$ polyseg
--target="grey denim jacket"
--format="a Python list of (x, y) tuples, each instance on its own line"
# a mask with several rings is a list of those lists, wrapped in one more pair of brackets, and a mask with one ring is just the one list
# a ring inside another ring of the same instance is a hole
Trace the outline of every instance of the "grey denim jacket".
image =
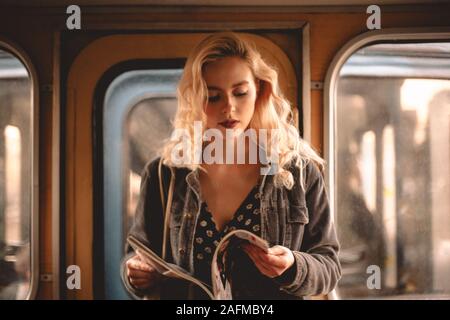
[[(310, 161), (305, 167), (301, 176), (299, 167), (292, 165), (287, 166), (294, 176), (294, 187), (290, 190), (284, 187), (275, 187), (273, 175), (264, 175), (261, 180), (260, 188), (261, 236), (271, 245), (282, 245), (292, 250), (295, 258), (295, 274), (289, 283), (272, 282), (277, 288), (275, 297), (272, 290), (269, 297), (260, 292), (258, 295), (268, 299), (301, 299), (306, 296), (325, 294), (333, 290), (341, 276), (341, 268), (338, 258), (339, 245), (329, 207), (329, 203), (322, 175), (317, 166)], [(194, 274), (194, 259), (193, 254), (194, 236), (202, 201), (200, 192), (199, 171), (182, 168), (175, 168), (175, 185), (170, 217), (170, 245), (168, 249), (168, 259)], [(140, 196), (135, 215), (135, 221), (130, 233), (144, 241), (154, 251), (161, 255), (163, 232), (163, 215), (159, 188), (158, 169), (159, 157), (146, 165), (143, 171), (141, 185)], [(131, 248), (126, 247), (128, 253), (122, 264), (122, 280), (129, 291), (138, 296), (155, 293), (136, 290), (129, 282), (126, 273), (125, 262), (132, 254)], [(160, 286), (166, 293), (167, 298), (185, 299), (186, 290), (175, 293), (169, 286), (177, 286), (167, 281)], [(163, 165), (163, 178), (164, 190), (168, 189), (170, 178), (170, 170)], [(300, 185), (301, 177), (304, 182), (304, 191)], [(163, 299), (165, 294), (159, 293)]]

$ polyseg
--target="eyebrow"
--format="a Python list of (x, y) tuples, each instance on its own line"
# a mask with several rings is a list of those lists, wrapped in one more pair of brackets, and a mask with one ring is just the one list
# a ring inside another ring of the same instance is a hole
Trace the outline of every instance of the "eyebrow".
[[(241, 81), (232, 85), (232, 88), (245, 84), (248, 84), (248, 81), (244, 80), (245, 81)], [(221, 88), (214, 86), (207, 86), (207, 89), (210, 90), (222, 90)]]

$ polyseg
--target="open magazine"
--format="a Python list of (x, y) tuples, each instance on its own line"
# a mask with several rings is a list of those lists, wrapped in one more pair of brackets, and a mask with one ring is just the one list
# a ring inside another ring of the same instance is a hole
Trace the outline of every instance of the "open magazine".
[(200, 288), (213, 300), (228, 300), (232, 299), (230, 277), (230, 268), (233, 261), (227, 257), (234, 256), (230, 254), (232, 250), (242, 250), (238, 247), (244, 243), (248, 242), (261, 248), (268, 253), (269, 245), (265, 240), (248, 231), (239, 229), (228, 233), (218, 244), (214, 253), (211, 265), (212, 288), (200, 280), (194, 277), (191, 273), (175, 264), (166, 262), (138, 239), (132, 235), (128, 236), (127, 240), (134, 250), (139, 253), (142, 258), (164, 276), (181, 279), (192, 282)]

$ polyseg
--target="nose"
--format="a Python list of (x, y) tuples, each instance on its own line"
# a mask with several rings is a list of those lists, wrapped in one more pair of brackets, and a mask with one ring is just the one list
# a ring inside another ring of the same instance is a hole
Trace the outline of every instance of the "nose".
[(228, 114), (235, 111), (235, 105), (234, 107), (235, 102), (233, 98), (228, 96), (226, 98), (222, 112), (225, 114)]

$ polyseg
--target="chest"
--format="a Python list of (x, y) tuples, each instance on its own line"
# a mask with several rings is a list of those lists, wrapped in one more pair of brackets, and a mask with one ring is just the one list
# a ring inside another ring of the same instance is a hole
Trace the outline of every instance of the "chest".
[(213, 188), (210, 184), (206, 183), (202, 186), (202, 196), (207, 205), (208, 209), (212, 216), (218, 230), (221, 230), (232, 218), (241, 205), (247, 198), (257, 182), (252, 180), (242, 180), (231, 183), (228, 180), (218, 184), (220, 187)]

